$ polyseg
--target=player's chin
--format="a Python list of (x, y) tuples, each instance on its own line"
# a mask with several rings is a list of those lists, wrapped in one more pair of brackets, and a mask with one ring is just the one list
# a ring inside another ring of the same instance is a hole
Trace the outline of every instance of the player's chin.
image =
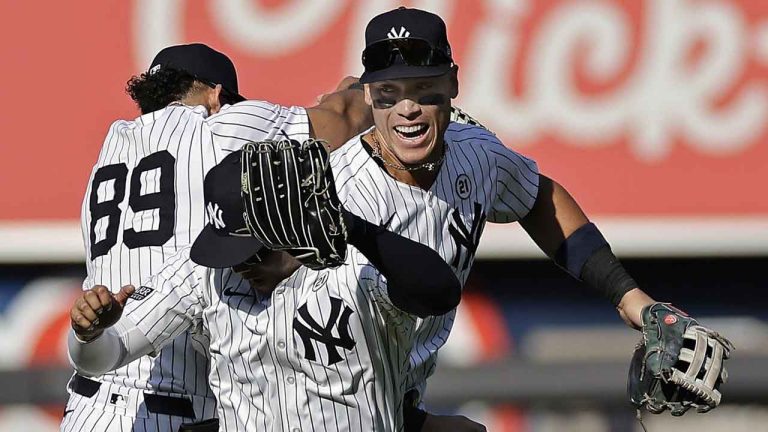
[(423, 163), (428, 160), (429, 160), (434, 148), (434, 144), (430, 142), (420, 147), (414, 148), (400, 148), (397, 155), (400, 161), (408, 165), (414, 165)]

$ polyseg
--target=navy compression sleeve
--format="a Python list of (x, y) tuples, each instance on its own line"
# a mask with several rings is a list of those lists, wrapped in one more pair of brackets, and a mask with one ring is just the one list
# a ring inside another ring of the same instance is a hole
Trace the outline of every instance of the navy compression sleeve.
[(348, 241), (362, 252), (387, 280), (389, 297), (393, 304), (401, 310), (421, 317), (445, 314), (457, 306), (461, 297), (461, 286), (455, 274), (439, 254), (429, 247), (391, 232), (380, 226), (371, 223), (345, 210), (345, 221), (349, 230)]

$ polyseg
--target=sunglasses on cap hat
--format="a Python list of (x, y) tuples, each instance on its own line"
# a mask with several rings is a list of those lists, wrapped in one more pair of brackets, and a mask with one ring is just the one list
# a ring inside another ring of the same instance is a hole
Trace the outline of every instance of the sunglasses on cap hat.
[(365, 48), (362, 55), (362, 62), (367, 71), (375, 71), (385, 69), (393, 65), (399, 55), (407, 66), (435, 66), (453, 63), (449, 50), (446, 48), (437, 48), (432, 46), (427, 40), (415, 38), (397, 38), (382, 40), (374, 43)]

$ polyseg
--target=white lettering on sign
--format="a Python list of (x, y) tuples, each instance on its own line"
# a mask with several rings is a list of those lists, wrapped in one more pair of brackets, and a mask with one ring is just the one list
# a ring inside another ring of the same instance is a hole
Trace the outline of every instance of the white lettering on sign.
[[(589, 94), (579, 90), (576, 84), (574, 65), (581, 65), (583, 76), (599, 82), (616, 74), (629, 61), (632, 39), (631, 22), (618, 6), (604, 1), (569, 2), (553, 10), (530, 36), (533, 45), (528, 58), (521, 59), (525, 81), (522, 94), (514, 94), (510, 88), (513, 59), (517, 59), (521, 41), (520, 25), (529, 5), (527, 1), (491, 0), (487, 23), (478, 27), (466, 52), (462, 85), (463, 103), (467, 110), (504, 136), (513, 140), (516, 146), (534, 142), (544, 132), (556, 132), (566, 137), (568, 142), (583, 147), (608, 145), (627, 135), (631, 149), (639, 158), (650, 162), (664, 159), (678, 137), (703, 154), (724, 155), (742, 151), (745, 145), (755, 144), (768, 125), (768, 82), (749, 82), (739, 87), (752, 49), (751, 38), (742, 13), (733, 5), (723, 1), (646, 0), (638, 56), (628, 79), (609, 91)], [(703, 54), (692, 64), (684, 60), (696, 43), (704, 43)], [(728, 95), (737, 86), (736, 94)]]

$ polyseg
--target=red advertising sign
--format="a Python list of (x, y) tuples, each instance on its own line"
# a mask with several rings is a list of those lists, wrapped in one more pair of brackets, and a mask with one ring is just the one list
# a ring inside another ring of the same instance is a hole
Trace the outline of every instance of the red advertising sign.
[(460, 71), (460, 97), (456, 103), (494, 130), (506, 144), (538, 160), (541, 171), (563, 183), (593, 217), (634, 222), (700, 219), (757, 221), (758, 234), (763, 234), (768, 216), (768, 202), (761, 190), (768, 180), (768, 2), (760, 0), (517, 0), (393, 1), (385, 0), (318, 2), (299, 0), (203, 1), (139, 0), (96, 2), (2, 2), (0, 10), (7, 19), (0, 33), (4, 39), (0, 118), (3, 134), (0, 150), (0, 223), (32, 226), (53, 220), (76, 221), (88, 174), (109, 124), (115, 119), (137, 117), (137, 111), (123, 91), (127, 78), (145, 69), (154, 54), (165, 45), (201, 40), (231, 55), (237, 66), (244, 95), (289, 104), (310, 104), (346, 74), (359, 74), (364, 25), (377, 13), (404, 4), (433, 10), (445, 18)]

